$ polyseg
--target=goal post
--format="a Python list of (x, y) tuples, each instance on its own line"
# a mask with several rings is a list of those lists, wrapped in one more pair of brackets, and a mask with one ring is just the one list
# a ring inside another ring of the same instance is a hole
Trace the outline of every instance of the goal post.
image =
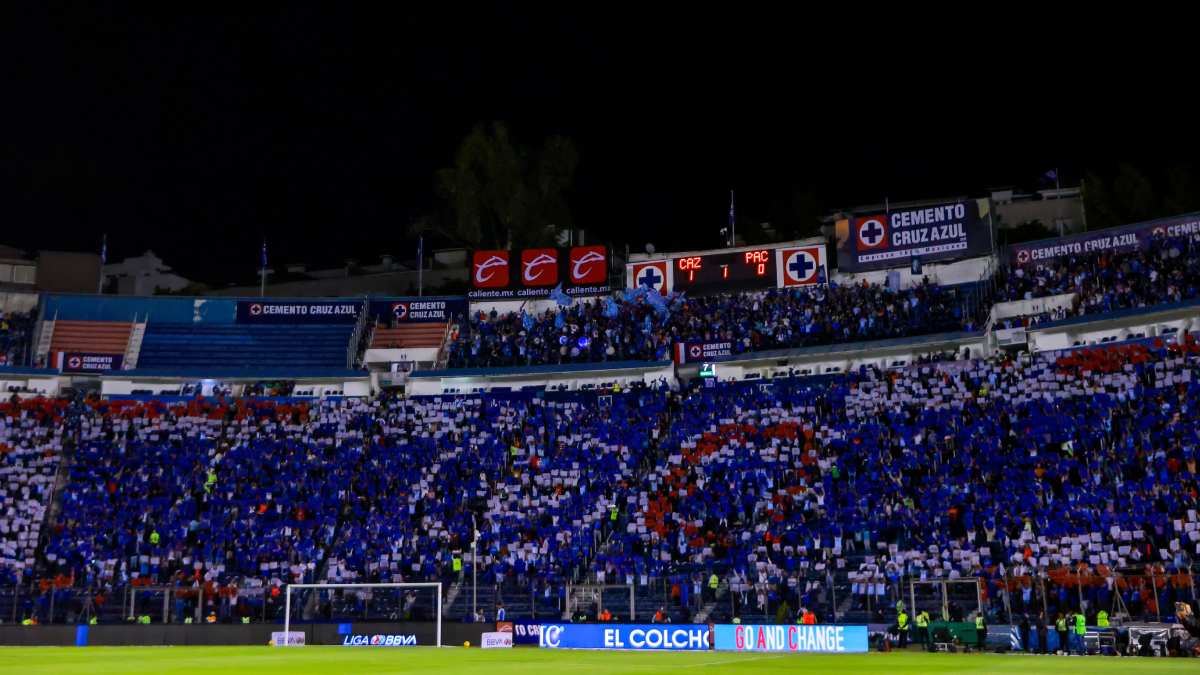
[(412, 582), (410, 583), (343, 583), (321, 584), (287, 584), (285, 592), (285, 608), (284, 631), (285, 635), (290, 634), (291, 622), (292, 595), (293, 589), (300, 590), (313, 590), (317, 591), (328, 590), (413, 589), (425, 588), (434, 589), (436, 596), (434, 606), (436, 610), (435, 616), (436, 626), (436, 647), (442, 647), (442, 622), (443, 584), (439, 582)]
[(912, 579), (908, 581), (908, 597), (901, 599), (908, 600), (910, 617), (915, 617), (920, 610), (930, 611), (935, 617), (947, 621), (951, 619), (951, 606), (957, 606), (963, 613), (963, 618), (985, 609), (980, 579), (972, 577), (954, 579), (940, 578), (922, 580)]

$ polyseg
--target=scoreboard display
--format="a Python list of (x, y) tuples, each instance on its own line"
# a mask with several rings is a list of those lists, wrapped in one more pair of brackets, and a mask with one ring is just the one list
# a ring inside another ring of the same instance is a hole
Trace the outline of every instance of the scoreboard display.
[(775, 250), (768, 248), (764, 249), (717, 253), (671, 258), (674, 290), (694, 295), (771, 288), (777, 285)]

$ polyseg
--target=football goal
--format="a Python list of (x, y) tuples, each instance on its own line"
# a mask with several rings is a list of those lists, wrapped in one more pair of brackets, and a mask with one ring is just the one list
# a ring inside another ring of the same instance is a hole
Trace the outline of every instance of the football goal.
[[(436, 646), (442, 647), (442, 625), (443, 591), (441, 582), (415, 582), (411, 583), (346, 583), (324, 584), (290, 584), (286, 586), (284, 637), (275, 644), (292, 645), (293, 611), (300, 622), (310, 624), (317, 621), (338, 626), (339, 633), (346, 633), (340, 626), (352, 627), (357, 621), (370, 626), (368, 638), (386, 638), (388, 634), (378, 632), (379, 625), (395, 624), (399, 625), (434, 624)], [(357, 639), (356, 628), (341, 638), (347, 640)]]

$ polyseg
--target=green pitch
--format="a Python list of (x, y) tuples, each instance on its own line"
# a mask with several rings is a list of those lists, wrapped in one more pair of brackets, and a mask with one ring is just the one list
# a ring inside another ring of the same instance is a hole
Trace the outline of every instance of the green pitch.
[(1028, 656), (1024, 655), (900, 653), (832, 656), (707, 653), (648, 653), (539, 650), (535, 648), (488, 650), (453, 648), (372, 648), (318, 647), (278, 648), (264, 647), (174, 647), (0, 648), (0, 673), (40, 674), (167, 673), (279, 673), (289, 675), (316, 673), (453, 673), (488, 675), (572, 675), (590, 673), (609, 675), (706, 672), (766, 675), (777, 673), (821, 672), (862, 673), (1019, 673), (1026, 675), (1037, 673), (1131, 673), (1198, 672), (1199, 661), (1188, 659)]

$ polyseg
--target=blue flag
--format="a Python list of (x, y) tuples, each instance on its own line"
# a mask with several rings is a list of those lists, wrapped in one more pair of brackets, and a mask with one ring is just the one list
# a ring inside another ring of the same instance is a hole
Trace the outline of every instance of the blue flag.
[(624, 301), (627, 303), (634, 303), (638, 298), (645, 297), (648, 291), (648, 287), (644, 285), (634, 289), (629, 289), (624, 292)]
[(560, 282), (551, 293), (550, 297), (555, 300), (560, 307), (570, 307), (573, 303), (573, 299), (562, 290), (562, 285)]
[(561, 329), (565, 324), (565, 313), (560, 311), (556, 313), (555, 320), (555, 325), (556, 329)]
[(610, 296), (607, 300), (605, 314), (609, 319), (616, 319), (619, 315), (619, 308), (615, 300)]
[(669, 315), (670, 311), (665, 298), (659, 292), (650, 292), (645, 295), (646, 303), (652, 306), (659, 317), (664, 319)]
[(522, 319), (522, 324), (526, 331), (532, 330), (535, 324), (535, 319), (523, 310), (521, 311)]

